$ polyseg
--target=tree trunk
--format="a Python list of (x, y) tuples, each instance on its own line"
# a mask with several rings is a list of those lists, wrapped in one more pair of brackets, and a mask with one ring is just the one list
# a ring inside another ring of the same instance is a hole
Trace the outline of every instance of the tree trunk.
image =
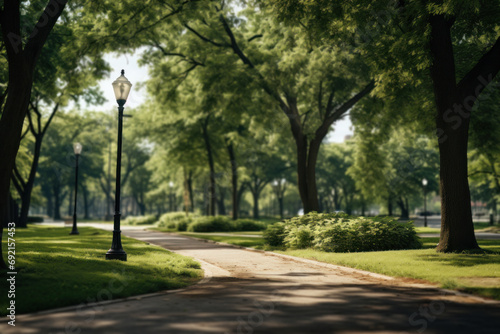
[(314, 211), (319, 211), (319, 203), (318, 199), (315, 175), (315, 168), (317, 157), (317, 151), (308, 151), (308, 146), (306, 135), (294, 134), (296, 144), (297, 156), (297, 176), (299, 193), (303, 205), (304, 213), (308, 213)]
[(192, 197), (190, 189), (190, 180), (192, 176), (190, 171), (189, 174), (184, 167), (183, 172), (184, 179), (183, 186), (183, 195), (184, 209), (187, 216), (191, 210), (192, 212), (192, 206), (193, 204), (191, 199)]
[(401, 214), (400, 218), (404, 220), (408, 220), (409, 218), (409, 212), (408, 203), (407, 199), (404, 199), (400, 197), (397, 201), (397, 203), (401, 210)]
[[(9, 222), (10, 213), (9, 206), (10, 181), (20, 143), (22, 129), (30, 98), (32, 79), (32, 72), (23, 62), (19, 61), (16, 67), (9, 69), (9, 91), (0, 121), (0, 132), (2, 135), (2, 143), (0, 147), (0, 186), (0, 215), (4, 220), (1, 225), (0, 230), (0, 241), (2, 240), (3, 230), (3, 226)], [(0, 247), (0, 268), (6, 268), (1, 251), (2, 247)], [(14, 71), (18, 73), (10, 73)]]
[(252, 191), (254, 205), (253, 206), (253, 219), (259, 219), (259, 198), (260, 192), (258, 191)]
[(208, 192), (209, 206), (209, 215), (215, 216), (216, 202), (216, 190), (215, 171), (213, 155), (210, 139), (208, 133), (209, 115), (202, 124), (202, 132), (207, 154), (210, 171)]
[[(9, 216), (9, 203), (10, 181), (20, 143), (24, 120), (30, 100), (34, 69), (42, 49), (48, 37), (67, 2), (55, 1), (50, 1), (36, 25), (32, 34), (23, 47), (23, 43), (20, 38), (16, 40), (12, 36), (21, 36), (21, 14), (20, 1), (5, 1), (0, 18), (1, 29), (8, 62), (8, 95), (2, 113), (0, 121), (0, 132), (2, 136), (2, 143), (0, 147), (0, 217), (5, 221)], [(0, 224), (0, 268), (7, 268), (3, 259), (1, 246), (3, 231), (3, 224)]]
[(392, 197), (390, 196), (388, 197), (387, 206), (388, 212), (388, 216), (392, 216), (393, 214), (393, 208)]
[(239, 209), (241, 201), (242, 196), (244, 193), (246, 189), (246, 184), (242, 184), (238, 190), (237, 195), (237, 201), (236, 211), (238, 214), (239, 217)]
[[(431, 73), (437, 109), (436, 125), (439, 138), (440, 166), (441, 218), (441, 233), (437, 251), (444, 252), (458, 252), (466, 250), (479, 248), (475, 237), (472, 216), (470, 194), (468, 182), (467, 157), (467, 149), (470, 112), (466, 112), (464, 104), (469, 99), (468, 95), (458, 93), (456, 82), (455, 64), (450, 29), (452, 23), (442, 15), (430, 16), (431, 32), (430, 49), (434, 59), (431, 69)], [(478, 87), (472, 87), (477, 91)], [(475, 100), (471, 100), (473, 105)]]
[(218, 215), (226, 215), (226, 211), (224, 203), (225, 191), (225, 190), (223, 187), (219, 186), (219, 196), (217, 197)]
[(237, 164), (233, 146), (232, 144), (228, 144), (227, 146), (227, 150), (229, 155), (231, 166), (231, 176), (232, 198), (232, 219), (234, 220), (238, 219), (238, 177)]
[(283, 219), (284, 218), (283, 209), (283, 197), (278, 197), (279, 209), (280, 219)]
[(18, 224), (17, 222), (16, 227), (27, 227), (28, 217), (30, 205), (31, 195), (31, 191), (29, 191), (29, 194), (24, 193), (22, 197), (21, 198), (21, 207), (19, 215)]

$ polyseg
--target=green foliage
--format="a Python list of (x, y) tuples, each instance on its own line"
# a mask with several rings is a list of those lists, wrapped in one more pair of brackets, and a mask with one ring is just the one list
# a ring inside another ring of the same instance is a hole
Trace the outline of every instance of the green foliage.
[(174, 230), (179, 231), (186, 231), (189, 224), (193, 222), (193, 220), (197, 218), (197, 216), (192, 214), (188, 216), (183, 212), (168, 212), (170, 213), (163, 214), (160, 218), (158, 222), (158, 227), (163, 227)]
[(265, 224), (260, 222), (249, 219), (239, 219), (233, 222), (228, 216), (215, 216), (213, 217), (201, 217), (197, 218), (191, 223), (189, 225), (187, 229), (190, 232), (218, 232), (241, 231), (260, 231), (265, 229)]
[[(130, 254), (127, 262), (105, 260), (103, 251), (109, 248), (109, 232), (103, 230), (86, 227), (79, 227), (80, 234), (77, 238), (69, 235), (70, 228), (31, 226), (26, 229), (16, 230), (16, 253), (18, 254), (16, 265), (23, 274), (18, 276), (16, 282), (20, 288), (16, 290), (16, 313), (20, 314), (79, 304), (87, 301), (87, 298), (96, 298), (104, 292), (110, 293), (105, 299), (114, 299), (184, 287), (201, 278), (203, 274), (199, 264), (192, 259), (134, 239), (122, 236), (122, 241), (126, 250)], [(6, 315), (8, 298), (0, 298), (0, 315)], [(0, 291), (7, 291), (7, 281), (3, 278), (0, 282)]]
[(266, 230), (264, 231), (263, 236), (265, 241), (267, 245), (279, 247), (284, 245), (285, 231), (285, 224), (280, 222), (276, 223), (268, 226)]
[(149, 215), (145, 216), (128, 216), (123, 222), (123, 224), (128, 225), (147, 225), (154, 224), (157, 220), (156, 216), (152, 215)]
[(421, 244), (412, 223), (401, 223), (392, 219), (387, 219), (379, 221), (374, 221), (363, 218), (359, 218), (336, 224), (329, 223), (314, 230), (314, 248), (324, 251), (331, 252), (350, 252), (373, 251), (395, 250), (406, 249), (416, 249), (421, 248)]
[(329, 252), (352, 252), (409, 249), (421, 248), (421, 244), (412, 223), (401, 223), (392, 218), (385, 217), (370, 219), (353, 217), (346, 214), (320, 214), (314, 212), (287, 220), (281, 225), (274, 225), (264, 232), (264, 237), (269, 244), (274, 246), (283, 245), (295, 249), (312, 248)]
[(237, 219), (236, 221), (232, 221), (231, 223), (233, 227), (234, 231), (261, 231), (265, 229), (266, 228), (266, 224), (250, 219)]
[(227, 232), (233, 230), (233, 226), (229, 217), (223, 216), (215, 216), (211, 217), (202, 217), (196, 220), (196, 221), (189, 225), (187, 230), (190, 232)]

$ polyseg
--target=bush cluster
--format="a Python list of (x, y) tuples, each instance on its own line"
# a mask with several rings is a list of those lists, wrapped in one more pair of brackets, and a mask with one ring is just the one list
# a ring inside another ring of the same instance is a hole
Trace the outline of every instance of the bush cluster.
[(219, 232), (242, 231), (259, 231), (265, 229), (265, 224), (255, 221), (248, 219), (244, 219), (232, 220), (226, 216), (214, 216), (212, 217), (201, 217), (197, 219), (192, 223), (188, 227), (188, 231), (193, 232)]
[(186, 231), (189, 224), (193, 222), (194, 218), (195, 219), (199, 217), (197, 215), (191, 214), (188, 216), (183, 212), (171, 212), (162, 215), (159, 219), (158, 226), (161, 227), (165, 227), (173, 230), (180, 231)]
[(148, 215), (146, 216), (128, 216), (123, 222), (123, 224), (128, 225), (144, 225), (151, 224), (155, 223), (157, 219), (156, 216), (152, 215)]
[(190, 213), (188, 217), (184, 212), (170, 212), (162, 215), (158, 220), (158, 227), (162, 227), (167, 228), (173, 231), (207, 232), (219, 232), (242, 231), (260, 231), (265, 229), (267, 225), (261, 222), (250, 219), (243, 219), (233, 220), (227, 216), (198, 216), (200, 215)]
[(305, 215), (287, 220), (283, 223), (279, 223), (269, 226), (264, 233), (264, 237), (267, 243), (272, 246), (283, 246), (296, 249), (311, 248), (329, 252), (351, 252), (410, 249), (421, 248), (421, 243), (412, 222), (402, 223), (390, 217), (374, 218), (353, 217), (343, 213), (337, 214), (333, 213), (321, 214), (313, 212)]

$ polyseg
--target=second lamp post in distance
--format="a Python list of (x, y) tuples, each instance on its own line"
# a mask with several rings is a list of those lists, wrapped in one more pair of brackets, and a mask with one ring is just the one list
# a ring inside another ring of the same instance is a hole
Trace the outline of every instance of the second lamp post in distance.
[(75, 157), (75, 162), (76, 166), (75, 171), (75, 187), (74, 206), (73, 221), (73, 225), (72, 230), (69, 235), (78, 235), (79, 233), (78, 229), (77, 228), (77, 199), (78, 177), (78, 170), (79, 164), (78, 160), (82, 150), (82, 145), (79, 143), (75, 143), (73, 146)]
[(428, 183), (428, 181), (425, 177), (422, 181), (424, 196), (424, 227), (426, 227), (428, 226), (427, 215), (428, 214), (427, 211), (426, 191), (426, 187)]
[(121, 240), (120, 219), (121, 215), (120, 210), (120, 197), (121, 175), (122, 136), (123, 120), (124, 114), (123, 116), (124, 104), (125, 104), (132, 86), (128, 79), (124, 75), (124, 70), (121, 71), (121, 76), (115, 80), (112, 84), (118, 105), (118, 130), (117, 153), (116, 178), (115, 199), (114, 227), (112, 243), (111, 247), (106, 254), (106, 259), (111, 260), (118, 260), (127, 261), (127, 255), (122, 246)]

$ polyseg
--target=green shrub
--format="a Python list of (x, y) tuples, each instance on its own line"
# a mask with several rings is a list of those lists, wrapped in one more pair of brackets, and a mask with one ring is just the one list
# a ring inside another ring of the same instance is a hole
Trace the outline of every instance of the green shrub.
[(178, 231), (187, 231), (188, 225), (193, 221), (192, 218), (185, 217), (183, 220), (180, 220), (175, 223), (175, 229)]
[(147, 215), (149, 216), (129, 216), (122, 222), (126, 225), (141, 225), (154, 224), (157, 220), (156, 216), (152, 215)]
[(266, 224), (250, 219), (238, 219), (232, 222), (233, 227), (233, 231), (260, 231), (265, 229), (266, 228)]
[(313, 232), (310, 227), (305, 225), (299, 226), (293, 226), (289, 229), (285, 228), (286, 234), (284, 238), (284, 245), (290, 248), (296, 249), (307, 248), (311, 247), (314, 237)]
[(223, 216), (214, 216), (212, 217), (202, 217), (198, 218), (188, 226), (187, 230), (190, 232), (227, 232), (233, 230), (233, 226), (229, 217)]
[(159, 218), (158, 227), (166, 227), (166, 228), (178, 231), (186, 231), (189, 224), (193, 222), (198, 216), (194, 214), (190, 214), (187, 217), (185, 212), (170, 212), (165, 214), (164, 214)]
[(263, 236), (265, 241), (268, 245), (273, 246), (279, 247), (284, 245), (285, 233), (285, 224), (280, 222), (270, 225), (268, 225), (267, 229), (263, 232)]
[[(312, 247), (319, 250), (330, 252), (352, 252), (409, 249), (421, 248), (421, 243), (412, 222), (402, 223), (390, 217), (380, 217), (369, 219), (342, 214), (320, 214), (313, 212), (303, 216), (284, 221), (283, 236), (283, 245), (292, 248), (307, 248)], [(265, 236), (267, 244), (278, 243), (271, 238), (279, 232), (270, 232), (269, 242)], [(268, 234), (267, 230), (264, 235)]]

